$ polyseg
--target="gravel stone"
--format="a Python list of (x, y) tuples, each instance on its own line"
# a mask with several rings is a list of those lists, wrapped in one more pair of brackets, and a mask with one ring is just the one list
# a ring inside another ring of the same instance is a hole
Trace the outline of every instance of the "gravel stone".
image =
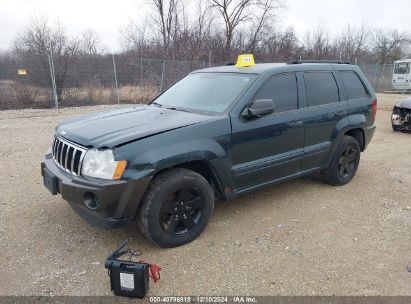
[[(390, 121), (392, 107), (403, 96), (378, 94), (377, 130), (366, 152), (362, 154), (358, 171), (351, 183), (342, 187), (332, 187), (322, 182), (318, 174), (305, 177), (244, 195), (227, 204), (217, 203), (210, 223), (202, 235), (189, 245), (171, 249), (161, 249), (150, 244), (135, 226), (113, 230), (102, 230), (92, 226), (76, 214), (60, 196), (51, 196), (44, 187), (40, 171), (40, 162), (51, 143), (55, 125), (59, 122), (82, 114), (110, 109), (115, 106), (103, 106), (46, 110), (0, 111), (0, 170), (2, 174), (0, 181), (0, 241), (1, 245), (0, 258), (0, 295), (111, 295), (108, 276), (103, 261), (124, 239), (133, 238), (129, 245), (131, 249), (143, 249), (143, 255), (139, 258), (157, 263), (164, 268), (159, 283), (150, 285), (148, 296), (193, 295), (336, 295), (411, 295), (410, 259), (411, 255), (411, 212), (403, 212), (409, 208), (411, 133), (392, 132)], [(299, 224), (279, 226), (297, 219)], [(287, 253), (284, 249), (287, 245), (293, 249)], [(236, 243), (243, 246), (232, 247)]]

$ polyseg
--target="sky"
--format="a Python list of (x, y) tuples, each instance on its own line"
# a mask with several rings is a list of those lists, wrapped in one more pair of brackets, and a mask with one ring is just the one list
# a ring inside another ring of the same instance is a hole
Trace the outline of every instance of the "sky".
[[(120, 35), (120, 29), (125, 27), (132, 20), (138, 22), (148, 9), (148, 0), (18, 0), (0, 0), (0, 50), (6, 50), (12, 45), (15, 35), (26, 27), (33, 16), (47, 16), (52, 23), (57, 20), (67, 28), (69, 34), (76, 35), (80, 34), (83, 30), (90, 29), (96, 32), (109, 51), (117, 51), (121, 50)], [(284, 27), (294, 25), (300, 37), (308, 30), (314, 30), (321, 26), (326, 28), (331, 35), (339, 32), (346, 24), (357, 25), (365, 24), (388, 29), (395, 28), (411, 32), (411, 0), (405, 0), (284, 0), (287, 6), (281, 13), (281, 23)]]

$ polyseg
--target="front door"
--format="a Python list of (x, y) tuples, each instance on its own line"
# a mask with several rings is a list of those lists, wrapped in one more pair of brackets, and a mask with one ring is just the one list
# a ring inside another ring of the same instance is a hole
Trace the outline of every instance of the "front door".
[(286, 177), (298, 173), (301, 167), (304, 145), (304, 126), (305, 110), (299, 107), (299, 101), (297, 77), (295, 73), (288, 73), (273, 76), (264, 83), (253, 99), (272, 99), (274, 103), (275, 113), (263, 117), (246, 120), (240, 117), (231, 117), (232, 123), (232, 148), (231, 153), (233, 165), (232, 170), (235, 186), (239, 190)]

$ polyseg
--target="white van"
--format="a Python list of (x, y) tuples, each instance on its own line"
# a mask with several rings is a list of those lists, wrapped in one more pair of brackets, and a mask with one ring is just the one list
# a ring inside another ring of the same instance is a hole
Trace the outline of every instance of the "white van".
[(411, 75), (410, 71), (411, 59), (405, 59), (404, 60), (394, 61), (394, 66), (392, 84), (394, 89), (397, 90), (411, 90)]

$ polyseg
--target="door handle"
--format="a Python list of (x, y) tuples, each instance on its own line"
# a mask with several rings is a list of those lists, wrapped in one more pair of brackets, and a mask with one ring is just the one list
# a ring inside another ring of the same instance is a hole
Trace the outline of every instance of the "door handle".
[(346, 110), (342, 110), (344, 111), (337, 112), (333, 115), (336, 117), (343, 117), (347, 116), (348, 112)]
[(303, 121), (302, 120), (298, 120), (296, 121), (288, 122), (287, 121), (286, 126), (292, 128), (297, 127), (303, 125)]

